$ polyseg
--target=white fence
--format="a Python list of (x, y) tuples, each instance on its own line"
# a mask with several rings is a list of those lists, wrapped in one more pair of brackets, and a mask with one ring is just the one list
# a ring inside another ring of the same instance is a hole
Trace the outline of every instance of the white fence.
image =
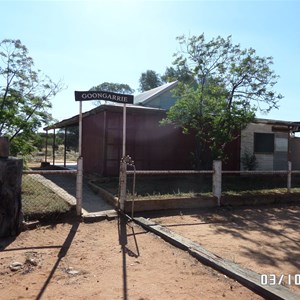
[(291, 162), (288, 162), (288, 170), (268, 171), (245, 171), (247, 170), (234, 171), (222, 170), (222, 161), (213, 161), (213, 170), (198, 170), (200, 171), (192, 170), (142, 170), (126, 171), (126, 175), (134, 175), (134, 177), (137, 175), (172, 175), (179, 174), (177, 175), (190, 174), (212, 174), (212, 192), (214, 196), (218, 198), (218, 205), (220, 205), (220, 201), (222, 193), (222, 174), (230, 174), (251, 175), (287, 175), (286, 182), (287, 192), (290, 193), (291, 191), (292, 174), (300, 174), (300, 170), (298, 171), (292, 170), (292, 166)]

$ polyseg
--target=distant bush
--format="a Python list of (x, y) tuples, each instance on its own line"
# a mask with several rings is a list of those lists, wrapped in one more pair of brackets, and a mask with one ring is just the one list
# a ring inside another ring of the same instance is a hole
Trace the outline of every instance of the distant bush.
[(255, 170), (257, 168), (258, 164), (255, 155), (250, 153), (246, 151), (247, 152), (244, 152), (241, 158), (241, 160), (243, 167), (244, 170), (250, 170), (248, 171)]

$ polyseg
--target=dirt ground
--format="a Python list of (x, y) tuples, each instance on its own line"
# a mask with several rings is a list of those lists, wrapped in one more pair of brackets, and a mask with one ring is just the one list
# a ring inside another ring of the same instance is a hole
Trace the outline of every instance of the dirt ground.
[(246, 208), (222, 208), (206, 211), (200, 211), (188, 214), (182, 213), (176, 216), (161, 217), (153, 218), (154, 221), (167, 227), (171, 230), (199, 244), (208, 250), (222, 257), (235, 262), (245, 267), (261, 274), (267, 274), (269, 283), (273, 283), (269, 276), (275, 277), (277, 283), (283, 275), (283, 284), (289, 287), (298, 293), (300, 298), (300, 206), (294, 205), (278, 206), (275, 205)]
[[(52, 225), (41, 226), (33, 230), (23, 232), (15, 239), (0, 239), (0, 299), (135, 299), (139, 300), (160, 299), (260, 299), (260, 297), (230, 278), (200, 263), (185, 252), (174, 247), (155, 235), (146, 231), (137, 225), (116, 220), (88, 224), (75, 222)], [(288, 275), (300, 274), (300, 206), (265, 206), (253, 208), (221, 208), (212, 210), (186, 211), (173, 213), (168, 216), (148, 215), (153, 220), (194, 241), (216, 254), (262, 274), (275, 274), (278, 279), (283, 274), (286, 281)], [(300, 287), (292, 280), (290, 287), (300, 295)]]
[[(33, 230), (23, 232), (14, 240), (4, 239), (0, 240), (0, 299), (110, 299), (135, 299), (139, 300), (160, 299), (261, 299), (260, 297), (233, 280), (200, 263), (186, 252), (178, 249), (151, 233), (147, 232), (137, 225), (127, 224), (118, 220), (113, 220), (88, 224), (75, 222), (53, 225), (41, 226)], [(185, 233), (191, 231), (202, 240), (205, 235), (204, 227), (196, 224), (192, 226), (175, 227), (179, 229), (184, 227)], [(206, 236), (207, 242), (210, 238), (212, 244), (218, 244), (219, 240), (207, 224)], [(179, 220), (184, 221), (181, 217), (166, 218), (167, 222), (175, 223)], [(192, 217), (186, 222), (192, 222), (193, 218), (200, 224), (199, 218)]]

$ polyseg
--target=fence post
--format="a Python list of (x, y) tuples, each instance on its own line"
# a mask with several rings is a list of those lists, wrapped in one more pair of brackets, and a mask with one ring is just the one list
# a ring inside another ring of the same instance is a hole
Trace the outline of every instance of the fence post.
[(290, 161), (288, 161), (288, 169), (287, 184), (287, 188), (289, 194), (291, 191), (291, 183), (292, 167), (292, 162)]
[(119, 200), (120, 208), (123, 212), (125, 208), (126, 195), (127, 177), (126, 171), (127, 169), (127, 165), (124, 159), (122, 159), (120, 165), (120, 198)]
[(15, 236), (20, 232), (21, 228), (22, 219), (21, 206), (21, 187), (23, 164), (23, 159), (9, 158), (9, 141), (7, 137), (0, 137), (0, 238), (4, 237), (8, 237)]
[(220, 202), (222, 191), (222, 161), (218, 160), (214, 160), (213, 163), (213, 196), (217, 197), (218, 201), (218, 206), (220, 206)]
[(76, 208), (77, 216), (81, 216), (82, 212), (82, 197), (83, 191), (82, 193), (83, 185), (83, 157), (79, 157), (77, 161), (77, 171), (76, 190)]

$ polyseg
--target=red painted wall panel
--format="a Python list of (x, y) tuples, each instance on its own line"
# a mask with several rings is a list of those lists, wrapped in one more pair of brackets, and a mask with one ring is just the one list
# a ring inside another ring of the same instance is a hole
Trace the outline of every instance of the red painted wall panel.
[[(193, 135), (183, 135), (180, 129), (176, 129), (172, 126), (163, 126), (159, 124), (160, 120), (165, 116), (165, 112), (152, 111), (139, 109), (137, 110), (127, 109), (127, 131), (126, 154), (130, 155), (135, 162), (137, 170), (158, 170), (167, 169), (172, 170), (179, 169), (192, 169), (192, 157), (191, 153), (195, 151), (195, 140)], [(96, 172), (104, 176), (117, 176), (119, 171), (119, 164), (122, 153), (122, 110), (108, 109), (105, 111), (101, 111), (94, 115), (87, 116), (83, 120), (83, 143), (84, 173)], [(223, 167), (226, 169), (239, 170), (239, 139), (227, 147), (227, 151), (232, 155)]]
[(89, 173), (94, 173), (92, 172), (103, 174), (104, 168), (103, 160), (104, 156), (103, 138), (104, 136), (104, 112), (102, 112), (97, 114), (89, 116), (83, 119), (82, 138), (82, 144), (83, 166), (84, 172)]

